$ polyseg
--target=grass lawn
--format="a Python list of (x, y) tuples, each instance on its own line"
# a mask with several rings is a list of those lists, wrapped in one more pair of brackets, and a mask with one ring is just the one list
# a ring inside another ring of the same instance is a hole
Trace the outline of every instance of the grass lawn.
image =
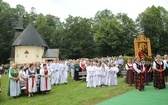
[(123, 78), (118, 78), (119, 82), (119, 86), (107, 87), (91, 88), (87, 88), (86, 86), (86, 82), (80, 81), (74, 81), (73, 79), (69, 78), (68, 80), (68, 84), (66, 85), (52, 86), (52, 89), (49, 94), (41, 95), (42, 94), (37, 94), (33, 97), (27, 97), (27, 95), (25, 95), (15, 99), (8, 96), (7, 97), (8, 81), (8, 76), (6, 75), (2, 75), (1, 83), (2, 93), (0, 96), (0, 105), (13, 105), (11, 104), (20, 105), (61, 105), (94, 105), (100, 102), (111, 98), (124, 93), (133, 89), (134, 89), (134, 87), (130, 87), (126, 85)]

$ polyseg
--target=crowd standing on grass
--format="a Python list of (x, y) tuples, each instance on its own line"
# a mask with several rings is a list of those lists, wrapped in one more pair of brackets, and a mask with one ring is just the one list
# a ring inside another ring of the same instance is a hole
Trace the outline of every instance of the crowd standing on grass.
[[(86, 72), (87, 75), (83, 75), (81, 76), (86, 78), (86, 87), (91, 88), (101, 87), (108, 86), (114, 86), (118, 85), (118, 82), (117, 77), (122, 75), (121, 71), (127, 70), (126, 78), (126, 82), (129, 86), (133, 86), (134, 85), (137, 90), (138, 91), (142, 91), (145, 89), (145, 85), (148, 85), (148, 83), (153, 81), (153, 86), (157, 89), (162, 89), (166, 87), (165, 82), (165, 81), (168, 82), (168, 57), (166, 54), (163, 61), (160, 56), (161, 55), (157, 55), (155, 60), (149, 59), (145, 60), (141, 60), (139, 56), (137, 56), (133, 58), (128, 58), (126, 63), (124, 60), (121, 54), (118, 58), (116, 57), (97, 58), (91, 59), (84, 58), (76, 60), (65, 60), (61, 61), (57, 59), (53, 61), (31, 63), (23, 64), (12, 64), (10, 68), (9, 67), (9, 71), (5, 69), (9, 75), (9, 82), (8, 95), (15, 98), (21, 95), (22, 92), (24, 92), (29, 96), (27, 97), (31, 97), (35, 95), (35, 93), (45, 94), (49, 93), (50, 90), (51, 92), (51, 85), (55, 86), (59, 86), (61, 84), (68, 84), (68, 74), (75, 81), (82, 80), (80, 79), (81, 75), (78, 74), (81, 72)], [(25, 91), (20, 91), (23, 90)]]

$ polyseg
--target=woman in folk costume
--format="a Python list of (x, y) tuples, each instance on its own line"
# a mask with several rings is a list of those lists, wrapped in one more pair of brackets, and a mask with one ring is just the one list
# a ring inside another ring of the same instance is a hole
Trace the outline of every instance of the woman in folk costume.
[(9, 79), (8, 92), (8, 96), (10, 96), (14, 98), (20, 95), (21, 92), (19, 78), (19, 72), (16, 68), (16, 65), (14, 64), (12, 64), (12, 67), (9, 71)]
[(157, 54), (156, 59), (153, 63), (154, 75), (154, 82), (153, 80), (154, 84), (153, 82), (155, 88), (158, 89), (162, 89), (166, 87), (165, 85), (164, 76), (164, 71), (166, 68), (166, 67), (163, 61), (161, 59), (159, 54), (158, 56)]
[(101, 66), (102, 74), (102, 85), (106, 86), (104, 85), (106, 85), (106, 81), (107, 71), (107, 65), (103, 62)]
[(50, 76), (51, 74), (50, 70), (48, 69), (46, 64), (43, 64), (43, 68), (41, 69), (40, 70), (41, 79), (40, 80), (40, 90), (42, 93), (43, 94), (44, 94), (49, 91), (51, 90)]
[(96, 87), (96, 81), (95, 74), (96, 76), (94, 65), (93, 67), (93, 63), (90, 63), (90, 67), (89, 65), (86, 69), (87, 69), (87, 87)]
[(97, 65), (95, 69), (96, 71), (96, 86), (99, 87), (100, 87), (102, 82), (101, 83), (102, 78), (101, 80), (102, 75), (101, 64), (99, 63), (97, 63)]
[(166, 67), (165, 71), (164, 72), (164, 78), (165, 82), (168, 82), (168, 55), (164, 55), (164, 60), (163, 60)]
[(145, 83), (143, 82), (145, 82), (144, 78), (145, 80), (144, 76), (145, 68), (143, 64), (140, 60), (140, 57), (138, 56), (135, 57), (135, 62), (133, 63), (134, 73), (134, 79), (135, 83), (134, 81), (135, 87), (137, 90), (138, 91), (143, 91), (144, 89)]
[(113, 73), (113, 81), (114, 85), (118, 85), (117, 73), (119, 72), (119, 68), (114, 64), (113, 63), (111, 68)]
[(132, 64), (130, 59), (128, 59), (126, 64), (125, 65), (126, 71), (127, 69), (126, 79), (126, 83), (130, 85), (129, 86), (133, 85), (134, 83), (134, 75), (133, 68), (133, 64)]
[(113, 73), (112, 68), (110, 63), (109, 62), (107, 69), (106, 83), (107, 86), (111, 86), (114, 85), (114, 79), (113, 81), (114, 77), (113, 79)]
[(150, 83), (152, 80), (152, 73), (153, 69), (152, 71), (152, 66), (149, 60), (147, 61), (146, 61), (144, 65), (145, 69), (145, 82), (147, 86), (149, 81)]
[(36, 69), (34, 69), (34, 64), (31, 63), (29, 66), (30, 66), (29, 69), (26, 71), (27, 79), (28, 77), (26, 90), (28, 94), (28, 97), (34, 96), (33, 95), (37, 90), (36, 80), (37, 78), (36, 79), (37, 75)]
[[(24, 66), (21, 66), (19, 72), (20, 82), (21, 82), (25, 84), (26, 84), (26, 80), (27, 80), (25, 71), (24, 70)], [(25, 86), (21, 86), (22, 89), (26, 89), (26, 87)]]

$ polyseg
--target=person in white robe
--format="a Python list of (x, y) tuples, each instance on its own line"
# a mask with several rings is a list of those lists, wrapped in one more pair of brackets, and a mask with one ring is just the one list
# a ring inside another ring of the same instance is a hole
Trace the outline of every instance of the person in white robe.
[(70, 63), (71, 76), (73, 79), (74, 77), (74, 61), (73, 59)]
[(109, 62), (107, 70), (106, 83), (107, 86), (113, 86), (114, 84), (114, 75), (113, 70), (110, 63)]
[(28, 94), (28, 97), (34, 96), (34, 94), (37, 90), (37, 83), (36, 85), (37, 77), (37, 72), (35, 68), (34, 70), (34, 64), (31, 63), (29, 66), (31, 67), (26, 71), (26, 75), (28, 79), (27, 81), (27, 85), (26, 89)]
[(58, 65), (57, 59), (55, 60), (54, 61), (51, 65), (52, 77), (52, 85), (59, 85), (60, 74), (59, 67), (59, 63)]
[(102, 81), (102, 72), (100, 63), (97, 63), (97, 65), (95, 69), (96, 71), (96, 85), (97, 87), (101, 87)]
[(96, 81), (95, 74), (96, 76), (94, 65), (93, 67), (93, 63), (91, 63), (89, 64), (91, 65), (86, 67), (87, 73), (87, 87), (96, 87)]
[(21, 93), (20, 85), (19, 78), (19, 72), (16, 68), (16, 65), (14, 64), (12, 64), (12, 67), (9, 71), (9, 81), (8, 92), (8, 96), (10, 96), (14, 98), (18, 97)]
[(112, 64), (112, 68), (111, 68), (113, 72), (113, 79), (114, 85), (118, 85), (117, 73), (119, 72), (119, 68), (114, 64)]
[(67, 84), (68, 72), (68, 66), (65, 62), (64, 60), (61, 65), (60, 71), (61, 69), (60, 82), (62, 84)]
[(108, 85), (106, 83), (107, 70), (107, 65), (103, 62), (101, 66), (102, 74), (102, 81), (101, 79), (102, 83), (101, 82), (102, 86)]
[(43, 64), (43, 68), (41, 69), (40, 70), (41, 79), (40, 80), (40, 90), (42, 93), (43, 94), (44, 94), (50, 91), (51, 89), (50, 76), (51, 74), (49, 69), (48, 69), (46, 64)]

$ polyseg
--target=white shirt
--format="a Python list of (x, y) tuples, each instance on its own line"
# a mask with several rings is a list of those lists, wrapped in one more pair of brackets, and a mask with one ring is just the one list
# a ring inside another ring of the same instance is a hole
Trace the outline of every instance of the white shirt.
[[(135, 63), (133, 63), (133, 67), (136, 72), (139, 73), (141, 72), (141, 70), (137, 68), (137, 64)], [(143, 71), (145, 71), (144, 65), (140, 62), (140, 64), (138, 65), (143, 66)]]
[[(156, 66), (156, 62), (158, 61), (155, 62), (154, 60), (153, 65), (153, 69), (157, 69)], [(164, 64), (163, 69), (167, 68), (166, 67), (166, 65), (163, 61)], [(162, 65), (162, 60), (161, 63)]]
[(129, 70), (129, 67), (127, 66), (132, 66), (133, 68), (133, 64), (132, 63), (128, 64), (129, 63), (125, 64), (126, 71), (127, 70)]
[(163, 60), (165, 66), (168, 68), (168, 63), (167, 62), (168, 60)]

